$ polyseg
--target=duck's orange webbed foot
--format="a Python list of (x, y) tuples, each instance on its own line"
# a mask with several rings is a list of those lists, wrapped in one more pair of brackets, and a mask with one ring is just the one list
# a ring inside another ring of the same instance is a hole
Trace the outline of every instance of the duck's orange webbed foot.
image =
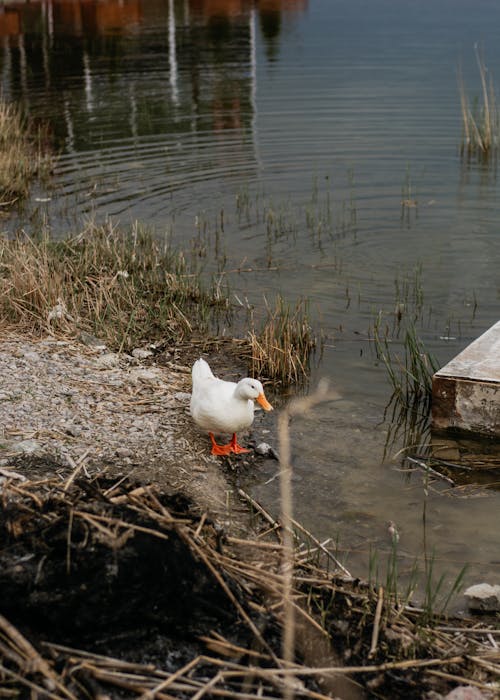
[(233, 434), (231, 441), (229, 444), (230, 450), (234, 453), (238, 454), (245, 453), (249, 453), (252, 451), (251, 450), (243, 447), (238, 444), (237, 441), (236, 434)]
[(230, 443), (226, 445), (219, 445), (217, 444), (213, 433), (209, 433), (210, 440), (212, 445), (211, 454), (219, 456), (228, 456), (232, 451), (232, 444)]

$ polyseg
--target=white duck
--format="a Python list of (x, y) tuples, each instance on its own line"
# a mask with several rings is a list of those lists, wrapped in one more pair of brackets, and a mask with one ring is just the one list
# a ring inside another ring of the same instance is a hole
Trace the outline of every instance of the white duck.
[[(266, 400), (261, 382), (251, 378), (244, 378), (237, 383), (223, 380), (215, 377), (205, 359), (198, 359), (192, 367), (192, 392), (190, 406), (190, 412), (195, 422), (203, 429), (208, 431), (212, 446), (211, 453), (215, 455), (227, 455), (232, 452), (237, 453), (251, 452), (237, 444), (236, 432), (249, 427), (254, 420), (255, 400), (267, 411), (272, 410), (272, 405)], [(214, 433), (232, 433), (232, 439), (228, 445), (217, 445)]]

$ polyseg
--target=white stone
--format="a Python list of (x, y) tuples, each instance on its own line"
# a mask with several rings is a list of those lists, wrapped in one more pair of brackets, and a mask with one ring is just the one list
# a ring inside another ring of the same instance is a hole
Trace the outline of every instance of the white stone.
[(41, 444), (34, 440), (25, 440), (17, 443), (13, 446), (14, 451), (25, 454), (31, 454), (35, 452), (41, 448)]
[(154, 384), (157, 385), (162, 383), (161, 373), (159, 369), (149, 368), (147, 369), (141, 368), (135, 369), (130, 372), (130, 380), (134, 383)]
[(151, 357), (153, 354), (153, 352), (149, 350), (141, 348), (137, 348), (132, 351), (132, 356), (137, 359), (145, 359)]
[(96, 367), (103, 368), (111, 368), (119, 366), (120, 362), (120, 356), (116, 353), (107, 353), (95, 359), (94, 363)]
[(485, 612), (491, 612), (500, 611), (500, 585), (491, 585), (487, 583), (482, 583), (480, 584), (476, 584), (465, 590), (464, 595), (467, 600), (467, 603), (470, 610)]
[(486, 700), (487, 696), (482, 693), (479, 689), (473, 686), (458, 686), (445, 696), (444, 695), (444, 700)]

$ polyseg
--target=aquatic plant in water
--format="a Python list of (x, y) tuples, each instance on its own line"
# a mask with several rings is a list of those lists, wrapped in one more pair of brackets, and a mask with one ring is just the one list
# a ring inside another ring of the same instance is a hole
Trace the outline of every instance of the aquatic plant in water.
[(54, 157), (48, 145), (47, 130), (40, 126), (36, 127), (24, 117), (19, 108), (0, 99), (0, 196), (3, 206), (14, 203), (18, 200), (27, 196), (32, 180), (37, 177), (45, 178), (49, 176), (54, 166)]
[(316, 340), (308, 316), (307, 302), (300, 299), (293, 308), (287, 303), (282, 296), (278, 296), (273, 307), (267, 306), (267, 317), (258, 330), (252, 319), (252, 327), (248, 334), (251, 351), (251, 371), (257, 376), (263, 375), (281, 381), (284, 385), (299, 381), (307, 376), (310, 356), (316, 345)]
[(461, 70), (458, 75), (463, 131), (461, 146), (461, 155), (479, 155), (486, 159), (493, 152), (495, 152), (500, 142), (500, 120), (495, 91), (491, 74), (488, 81), (488, 71), (483, 57), (476, 44), (475, 53), (480, 76), (481, 88), (481, 98), (475, 100), (472, 108), (469, 103)]

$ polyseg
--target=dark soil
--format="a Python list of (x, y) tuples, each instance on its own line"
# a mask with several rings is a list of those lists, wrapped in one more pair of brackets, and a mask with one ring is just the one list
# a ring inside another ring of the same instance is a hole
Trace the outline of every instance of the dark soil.
[[(158, 508), (174, 520), (171, 526), (159, 525), (154, 515), (150, 517), (142, 505), (134, 509), (127, 496), (135, 487), (126, 480), (112, 492), (114, 503), (105, 495), (117, 482), (97, 478), (76, 480), (66, 492), (63, 481), (58, 489), (53, 480), (41, 480), (36, 488), (25, 489), (22, 482), (3, 495), (0, 513), (0, 613), (40, 650), (45, 641), (140, 664), (153, 664), (171, 673), (206, 651), (206, 644), (199, 638), (215, 633), (243, 648), (255, 647), (255, 640), (216, 578), (203, 561), (197, 558), (180, 532), (179, 520), (196, 526), (193, 504), (181, 496), (155, 495)], [(236, 581), (227, 580), (231, 593), (252, 618), (270, 646), (278, 651), (280, 642), (279, 628), (273, 617), (253, 612)], [(211, 522), (204, 521), (204, 530), (216, 545), (220, 534)], [(45, 464), (46, 472), (57, 471), (57, 464)], [(127, 503), (119, 503), (121, 493)]]
[[(184, 496), (168, 494), (117, 476), (112, 480), (97, 476), (70, 475), (51, 459), (19, 457), (13, 465), (22, 474), (24, 465), (39, 478), (29, 481), (1, 476), (0, 505), (0, 697), (105, 698), (134, 698), (167, 683), (169, 692), (153, 692), (155, 698), (228, 697), (282, 698), (283, 688), (277, 658), (281, 656), (281, 627), (271, 607), (277, 602), (275, 539), (230, 542), (231, 538)], [(310, 615), (322, 620), (330, 640), (314, 626), (303, 625), (298, 646), (304, 666), (362, 666), (353, 679), (336, 674), (321, 678), (304, 673), (295, 694), (296, 699), (333, 697), (415, 700), (440, 698), (463, 678), (476, 678), (478, 686), (491, 681), (491, 674), (473, 662), (481, 647), (458, 647), (458, 637), (436, 634), (410, 611), (396, 609), (388, 599), (376, 623), (377, 593), (362, 582), (331, 577), (312, 560), (297, 571), (302, 582), (294, 594)], [(372, 653), (374, 626), (380, 624), (379, 639)], [(245, 551), (257, 555), (255, 561), (246, 558)], [(265, 670), (276, 675), (270, 681)], [(217, 689), (206, 685), (216, 680)]]

